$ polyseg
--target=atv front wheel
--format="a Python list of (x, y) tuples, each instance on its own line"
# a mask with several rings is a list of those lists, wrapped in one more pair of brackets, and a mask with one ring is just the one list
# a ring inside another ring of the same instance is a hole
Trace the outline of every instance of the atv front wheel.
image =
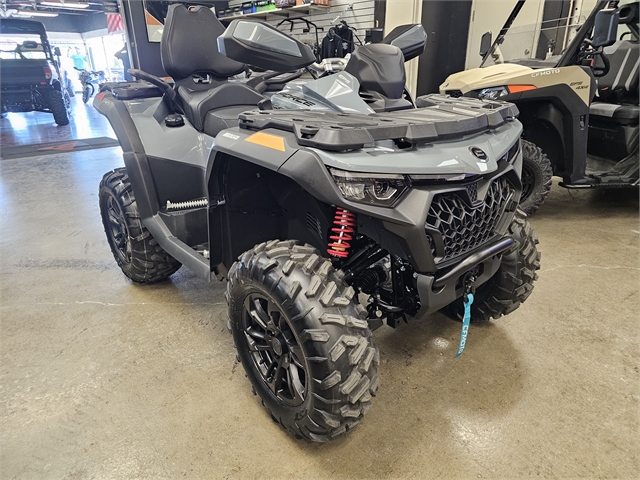
[(522, 139), (523, 164), (522, 171), (522, 179), (523, 189), (519, 207), (528, 215), (533, 215), (543, 203), (551, 188), (553, 174), (550, 160), (544, 152), (535, 144)]
[(116, 261), (125, 275), (135, 282), (140, 283), (153, 283), (166, 279), (181, 267), (181, 263), (165, 252), (141, 221), (129, 179), (125, 168), (119, 168), (104, 175), (100, 184), (99, 199), (102, 220), (110, 247)]
[(60, 126), (64, 126), (69, 124), (69, 116), (67, 106), (62, 92), (58, 90), (53, 89), (49, 91), (48, 100), (48, 106), (52, 113), (53, 114), (55, 123)]
[(238, 356), (256, 393), (273, 419), (297, 438), (323, 442), (343, 434), (359, 423), (370, 406), (378, 387), (377, 367), (380, 355), (373, 344), (367, 322), (358, 316), (354, 289), (346, 285), (338, 271), (310, 245), (299, 246), (296, 241), (275, 241), (262, 244), (243, 254), (230, 270), (227, 288), (227, 298), (229, 305), (229, 327), (232, 333)]
[[(516, 240), (516, 244), (508, 252), (503, 255), (499, 269), (488, 281), (479, 287), (474, 295), (474, 301), (471, 308), (471, 322), (479, 323), (488, 321), (492, 318), (497, 319), (514, 311), (528, 298), (534, 288), (533, 284), (538, 278), (536, 272), (540, 267), (540, 259), (541, 255), (537, 250), (538, 239), (522, 211), (517, 211), (513, 221), (509, 228), (509, 235)], [(446, 313), (454, 319), (461, 320), (464, 312), (463, 301), (461, 297), (446, 308)]]

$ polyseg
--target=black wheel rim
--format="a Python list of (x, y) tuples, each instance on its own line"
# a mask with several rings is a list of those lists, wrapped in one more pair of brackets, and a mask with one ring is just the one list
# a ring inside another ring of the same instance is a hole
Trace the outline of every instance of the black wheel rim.
[(308, 376), (305, 365), (303, 352), (289, 324), (286, 316), (272, 300), (259, 293), (252, 293), (245, 298), (243, 316), (243, 333), (250, 356), (255, 368), (266, 387), (283, 403), (289, 406), (297, 406), (303, 403), (306, 397)]
[(532, 169), (528, 165), (523, 165), (522, 174), (522, 179), (521, 179), (523, 187), (522, 197), (521, 202), (529, 198), (533, 192), (536, 182), (536, 176)]
[(130, 262), (131, 256), (131, 244), (129, 239), (129, 235), (122, 210), (116, 199), (110, 195), (107, 200), (106, 209), (105, 228), (110, 242), (120, 257), (123, 262)]
[(89, 87), (87, 85), (83, 91), (83, 102), (86, 103), (88, 102), (90, 95)]

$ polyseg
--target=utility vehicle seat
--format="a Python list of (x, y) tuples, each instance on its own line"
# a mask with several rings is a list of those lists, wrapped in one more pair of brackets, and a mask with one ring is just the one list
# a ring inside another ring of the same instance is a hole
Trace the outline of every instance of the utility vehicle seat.
[(606, 75), (598, 79), (598, 99), (590, 105), (590, 119), (608, 124), (627, 125), (637, 125), (639, 113), (638, 105), (640, 52), (640, 47), (637, 37), (637, 26), (640, 15), (640, 2), (636, 1), (619, 7), (619, 23), (629, 25), (633, 40), (620, 40), (613, 45), (604, 49), (610, 64), (610, 70)]
[(169, 7), (161, 43), (161, 57), (164, 69), (175, 81), (179, 98), (186, 116), (197, 130), (204, 131), (206, 115), (211, 111), (232, 106), (245, 106), (243, 111), (258, 105), (265, 97), (246, 85), (239, 83), (229, 83), (228, 78), (244, 71), (246, 66), (219, 53), (217, 49), (217, 37), (221, 35), (225, 29), (210, 9), (202, 6), (194, 7), (190, 10), (180, 4), (174, 4)]
[(598, 94), (597, 101), (592, 102), (590, 109), (590, 118), (622, 125), (638, 124), (639, 109), (638, 104), (638, 92), (639, 78), (638, 69), (640, 65), (640, 45), (636, 42), (625, 40), (616, 43), (612, 46), (604, 49), (611, 64), (609, 73), (598, 79)]

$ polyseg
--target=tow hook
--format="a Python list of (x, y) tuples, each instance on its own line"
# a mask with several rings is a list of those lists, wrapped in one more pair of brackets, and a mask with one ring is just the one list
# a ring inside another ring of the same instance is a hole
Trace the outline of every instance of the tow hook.
[(465, 276), (463, 281), (465, 286), (463, 296), (464, 312), (458, 352), (455, 356), (457, 359), (463, 352), (465, 347), (469, 329), (471, 313), (471, 305), (473, 304), (475, 291), (475, 285), (476, 277), (472, 274), (469, 271)]

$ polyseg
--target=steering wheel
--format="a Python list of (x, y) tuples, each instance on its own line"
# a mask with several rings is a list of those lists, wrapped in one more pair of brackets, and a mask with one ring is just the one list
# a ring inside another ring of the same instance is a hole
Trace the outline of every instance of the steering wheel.
[[(610, 62), (605, 52), (601, 49), (599, 50), (595, 50), (584, 52), (588, 55), (590, 55), (594, 58), (591, 59), (591, 66), (594, 76), (597, 78), (606, 76), (610, 70)], [(598, 56), (602, 59), (603, 67), (601, 68), (596, 66), (596, 58)], [(584, 39), (585, 44), (591, 47), (592, 43), (590, 39)]]

